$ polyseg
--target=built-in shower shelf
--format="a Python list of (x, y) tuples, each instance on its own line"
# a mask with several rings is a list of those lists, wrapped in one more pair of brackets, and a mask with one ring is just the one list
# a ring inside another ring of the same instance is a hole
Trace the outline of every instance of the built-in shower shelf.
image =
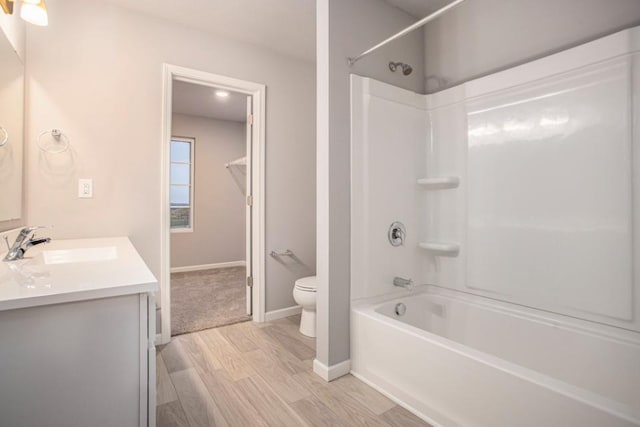
[(455, 176), (449, 176), (451, 177), (428, 178), (424, 178), (418, 179), (417, 183), (421, 186), (428, 190), (434, 190), (447, 189), (458, 188), (460, 181), (459, 177)]
[(440, 256), (455, 257), (459, 254), (460, 247), (457, 243), (437, 242), (423, 242), (418, 244), (420, 248), (424, 249), (434, 255)]

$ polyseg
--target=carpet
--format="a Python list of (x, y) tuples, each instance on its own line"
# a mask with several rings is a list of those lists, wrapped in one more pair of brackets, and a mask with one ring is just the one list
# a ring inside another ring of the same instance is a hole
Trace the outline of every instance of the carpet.
[(226, 268), (177, 273), (171, 273), (171, 329), (173, 336), (250, 320), (250, 316), (246, 315), (246, 278), (245, 267), (231, 267)]

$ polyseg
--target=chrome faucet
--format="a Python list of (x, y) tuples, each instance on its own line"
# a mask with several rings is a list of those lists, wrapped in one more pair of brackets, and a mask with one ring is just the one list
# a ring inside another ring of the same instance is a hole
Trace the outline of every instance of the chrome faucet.
[(49, 243), (51, 239), (49, 238), (42, 238), (38, 239), (33, 233), (37, 230), (44, 227), (38, 226), (40, 227), (26, 227), (21, 230), (12, 246), (9, 246), (7, 237), (4, 238), (7, 245), (8, 251), (3, 261), (7, 262), (22, 259), (25, 253), (30, 247), (45, 243)]
[(394, 286), (402, 287), (406, 289), (410, 289), (413, 285), (413, 280), (411, 279), (406, 279), (399, 277), (395, 277), (393, 281)]

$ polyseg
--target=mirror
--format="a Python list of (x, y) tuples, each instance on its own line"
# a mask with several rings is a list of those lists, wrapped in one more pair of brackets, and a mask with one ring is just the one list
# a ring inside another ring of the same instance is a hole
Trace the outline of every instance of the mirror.
[(0, 29), (0, 169), (0, 231), (18, 226), (18, 223), (8, 221), (21, 219), (22, 211), (23, 144), (24, 124), (24, 67), (21, 59), (4, 33)]

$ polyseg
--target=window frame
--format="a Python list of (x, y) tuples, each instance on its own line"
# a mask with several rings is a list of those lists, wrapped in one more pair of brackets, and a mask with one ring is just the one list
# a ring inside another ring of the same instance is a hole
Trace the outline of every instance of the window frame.
[[(173, 184), (171, 182), (171, 165), (176, 164), (188, 164), (190, 180), (188, 185), (189, 187), (189, 227), (173, 227), (171, 224), (171, 217), (169, 221), (170, 229), (170, 233), (189, 233), (194, 231), (194, 210), (195, 206), (194, 199), (195, 175), (194, 171), (195, 167), (195, 146), (196, 138), (192, 137), (172, 136), (169, 142), (170, 146), (173, 141), (187, 143), (190, 145), (190, 159), (189, 163), (181, 162), (174, 162), (171, 157), (171, 148), (169, 148), (169, 191), (171, 191), (171, 187), (185, 185)], [(169, 196), (170, 213), (170, 217), (172, 209), (177, 208), (185, 208), (185, 206), (175, 206), (171, 204), (171, 199)]]

